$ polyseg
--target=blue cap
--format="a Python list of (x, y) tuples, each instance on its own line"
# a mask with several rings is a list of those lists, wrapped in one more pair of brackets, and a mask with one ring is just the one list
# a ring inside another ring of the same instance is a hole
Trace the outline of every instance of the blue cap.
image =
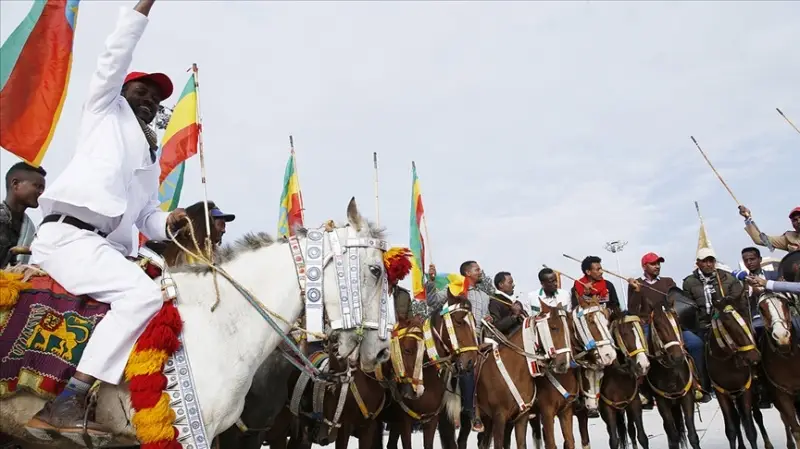
[(231, 222), (235, 220), (235, 215), (233, 214), (227, 214), (223, 213), (220, 209), (215, 207), (215, 208), (210, 209), (209, 213), (211, 217), (221, 219), (225, 221), (226, 222)]

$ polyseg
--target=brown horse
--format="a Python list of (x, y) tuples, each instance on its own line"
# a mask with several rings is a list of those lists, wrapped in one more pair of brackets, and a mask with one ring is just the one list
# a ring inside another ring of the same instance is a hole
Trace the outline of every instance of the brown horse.
[[(390, 374), (393, 380), (389, 384), (392, 401), (380, 417), (390, 425), (389, 448), (396, 448), (398, 437), (402, 440), (403, 449), (411, 449), (411, 435), (413, 424), (418, 423), (422, 425), (425, 449), (433, 449), (435, 434), (441, 412), (445, 410), (456, 420), (461, 408), (461, 402), (458, 396), (447, 392), (447, 385), (452, 376), (454, 366), (475, 366), (477, 359), (477, 341), (471, 307), (468, 301), (449, 295), (447, 307), (427, 320), (422, 329), (415, 327), (397, 329), (393, 335), (393, 350)], [(396, 361), (398, 352), (402, 358), (402, 365)]]
[(762, 351), (762, 364), (769, 389), (786, 429), (787, 441), (787, 448), (792, 449), (800, 446), (800, 425), (798, 421), (794, 398), (800, 391), (800, 348), (797, 343), (797, 336), (791, 322), (791, 317), (787, 303), (790, 299), (787, 294), (765, 293), (759, 301), (759, 309), (766, 326), (766, 330), (761, 347)]
[[(530, 422), (536, 447), (540, 446), (543, 435), (545, 449), (555, 449), (554, 419), (558, 416), (564, 443), (564, 449), (574, 449), (573, 423), (574, 401), (579, 398), (581, 388), (577, 366), (574, 362), (572, 348), (580, 346), (571, 331), (573, 327), (571, 316), (562, 307), (552, 308), (542, 303), (542, 315), (537, 320), (537, 337), (545, 354), (549, 355), (550, 363), (543, 366), (544, 375), (535, 379), (537, 397), (532, 411), (537, 415)], [(519, 432), (517, 436), (519, 443)]]
[(712, 331), (705, 346), (706, 365), (724, 418), (726, 435), (731, 449), (735, 449), (738, 440), (740, 447), (744, 447), (740, 423), (752, 449), (757, 447), (757, 438), (753, 415), (753, 396), (751, 388), (754, 367), (761, 359), (751, 330), (752, 326), (746, 298), (727, 298), (713, 303), (715, 310), (711, 320)]
[(668, 440), (669, 449), (678, 449), (680, 445), (685, 445), (687, 437), (693, 449), (700, 449), (698, 437), (694, 421), (694, 371), (684, 348), (682, 333), (674, 307), (675, 295), (679, 290), (674, 289), (667, 295), (666, 304), (661, 304), (653, 309), (650, 322), (650, 333), (648, 345), (650, 358), (657, 363), (652, 363), (646, 378), (653, 392)]
[[(609, 449), (615, 449), (627, 446), (626, 423), (626, 415), (628, 420), (627, 429), (631, 443), (635, 449), (637, 440), (642, 447), (646, 449), (650, 446), (643, 424), (642, 409), (638, 387), (640, 379), (647, 374), (650, 366), (647, 356), (647, 342), (638, 316), (622, 313), (612, 315), (612, 329), (617, 347), (617, 361), (605, 369), (600, 389), (600, 414), (606, 425), (609, 436)], [(584, 447), (588, 447), (588, 441), (583, 441)], [(583, 424), (581, 428), (583, 438)]]

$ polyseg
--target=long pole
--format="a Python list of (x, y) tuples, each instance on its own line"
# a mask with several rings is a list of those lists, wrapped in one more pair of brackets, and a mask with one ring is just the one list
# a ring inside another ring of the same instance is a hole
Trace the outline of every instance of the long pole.
[(718, 178), (728, 192), (737, 204), (737, 205), (741, 205), (741, 201), (740, 203), (732, 191), (724, 180), (715, 168), (707, 156), (699, 145), (699, 144), (693, 136), (689, 136), (694, 143), (714, 173)]
[(373, 152), (374, 174), (374, 187), (375, 203), (376, 223), (379, 228), (380, 225), (380, 219), (379, 196), (379, 186), (378, 165), (377, 152)]
[[(623, 280), (627, 281), (627, 278), (617, 273), (608, 270), (603, 267), (602, 271)], [(655, 292), (666, 296), (666, 293), (659, 290), (653, 287), (646, 283), (640, 283), (640, 285), (651, 290)], [(581, 261), (573, 257), (566, 254), (562, 254), (563, 257), (567, 258), (576, 262), (581, 263)]]
[[(623, 299), (622, 309), (627, 311), (627, 290), (625, 287), (625, 283), (620, 279), (620, 284), (621, 288), (619, 296)], [(617, 265), (617, 272), (622, 272), (621, 268), (619, 256), (619, 251), (614, 253)]]
[(204, 205), (205, 217), (206, 237), (205, 241), (207, 256), (210, 261), (213, 261), (213, 250), (211, 242), (211, 236), (210, 213), (208, 207), (208, 196), (207, 189), (206, 170), (204, 154), (202, 118), (200, 105), (199, 82), (199, 76), (197, 63), (193, 63), (192, 66), (193, 77), (197, 101), (197, 114), (196, 118), (198, 125), (198, 149), (201, 171), (201, 178), (204, 194)]
[(800, 135), (800, 129), (796, 126), (792, 122), (779, 108), (776, 108), (777, 112), (793, 127), (795, 131), (797, 131)]

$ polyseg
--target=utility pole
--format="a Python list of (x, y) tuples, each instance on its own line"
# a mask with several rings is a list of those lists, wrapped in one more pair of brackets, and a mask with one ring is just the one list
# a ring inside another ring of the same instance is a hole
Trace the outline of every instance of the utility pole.
[[(617, 266), (617, 272), (622, 274), (619, 257), (618, 253), (622, 251), (628, 242), (620, 240), (616, 240), (614, 241), (606, 242), (605, 249), (615, 255)], [(621, 279), (620, 284), (621, 288), (619, 292), (619, 297), (621, 301), (621, 306), (622, 310), (627, 310), (627, 289)]]

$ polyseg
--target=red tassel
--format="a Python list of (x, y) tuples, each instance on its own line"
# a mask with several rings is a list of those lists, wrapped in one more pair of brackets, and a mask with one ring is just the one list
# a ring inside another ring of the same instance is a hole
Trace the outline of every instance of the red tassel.
[(164, 303), (161, 309), (150, 322), (137, 342), (136, 349), (140, 351), (150, 349), (161, 349), (170, 354), (174, 353), (179, 347), (179, 343), (178, 336), (182, 328), (182, 322), (179, 314), (175, 306), (171, 303)]

